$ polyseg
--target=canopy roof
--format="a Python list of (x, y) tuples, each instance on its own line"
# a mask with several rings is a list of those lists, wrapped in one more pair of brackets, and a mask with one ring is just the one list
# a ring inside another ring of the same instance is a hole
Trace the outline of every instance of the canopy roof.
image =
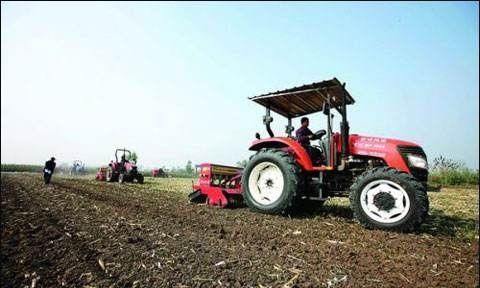
[(353, 104), (354, 100), (346, 90), (337, 78), (332, 78), (334, 79), (314, 83), (292, 88), (251, 97), (249, 99), (254, 101), (261, 105), (266, 107), (279, 114), (288, 118), (293, 118), (321, 111), (325, 102), (330, 102), (330, 108), (336, 108), (342, 106), (343, 93), (345, 93), (346, 99), (346, 104)]

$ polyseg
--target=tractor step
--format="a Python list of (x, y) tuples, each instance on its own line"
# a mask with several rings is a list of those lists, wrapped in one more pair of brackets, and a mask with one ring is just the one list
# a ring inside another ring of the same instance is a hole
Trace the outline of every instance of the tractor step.
[(313, 196), (307, 197), (311, 200), (324, 201), (328, 199), (329, 198), (324, 195), (324, 189), (328, 186), (322, 181), (322, 177), (313, 177), (309, 183), (310, 189), (310, 191), (314, 191), (315, 196), (311, 197)]
[(322, 187), (324, 187), (327, 185), (318, 178), (312, 178), (309, 183), (311, 184), (309, 185), (318, 185)]

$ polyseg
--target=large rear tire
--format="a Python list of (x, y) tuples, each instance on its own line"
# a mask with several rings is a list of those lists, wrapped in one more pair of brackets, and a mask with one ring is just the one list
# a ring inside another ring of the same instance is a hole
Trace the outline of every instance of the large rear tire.
[(142, 174), (138, 174), (137, 177), (137, 181), (139, 184), (143, 184), (144, 182), (144, 176)]
[(372, 229), (395, 230), (395, 231), (408, 232), (415, 230), (424, 221), (428, 214), (429, 204), (427, 193), (422, 184), (412, 176), (408, 174), (389, 167), (379, 167), (367, 171), (357, 178), (351, 187), (350, 198), (351, 206), (354, 216), (364, 227)]
[(301, 186), (301, 170), (292, 155), (279, 149), (262, 149), (250, 159), (244, 170), (242, 181), (243, 195), (246, 203), (252, 211), (268, 214), (278, 214), (289, 213), (293, 211), (295, 200)]

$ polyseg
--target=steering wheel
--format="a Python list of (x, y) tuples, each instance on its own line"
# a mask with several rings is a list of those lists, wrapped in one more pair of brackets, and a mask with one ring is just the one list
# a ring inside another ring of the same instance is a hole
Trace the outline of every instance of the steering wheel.
[(310, 139), (313, 140), (318, 140), (316, 139), (320, 140), (325, 134), (326, 136), (326, 130), (322, 129), (323, 130), (320, 130), (314, 133), (314, 136)]

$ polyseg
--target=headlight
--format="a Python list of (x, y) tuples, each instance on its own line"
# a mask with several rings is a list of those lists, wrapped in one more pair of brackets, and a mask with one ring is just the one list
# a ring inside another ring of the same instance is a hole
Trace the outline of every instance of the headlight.
[(426, 159), (422, 157), (414, 155), (409, 155), (407, 156), (410, 166), (411, 166), (424, 169), (428, 169), (428, 165)]

